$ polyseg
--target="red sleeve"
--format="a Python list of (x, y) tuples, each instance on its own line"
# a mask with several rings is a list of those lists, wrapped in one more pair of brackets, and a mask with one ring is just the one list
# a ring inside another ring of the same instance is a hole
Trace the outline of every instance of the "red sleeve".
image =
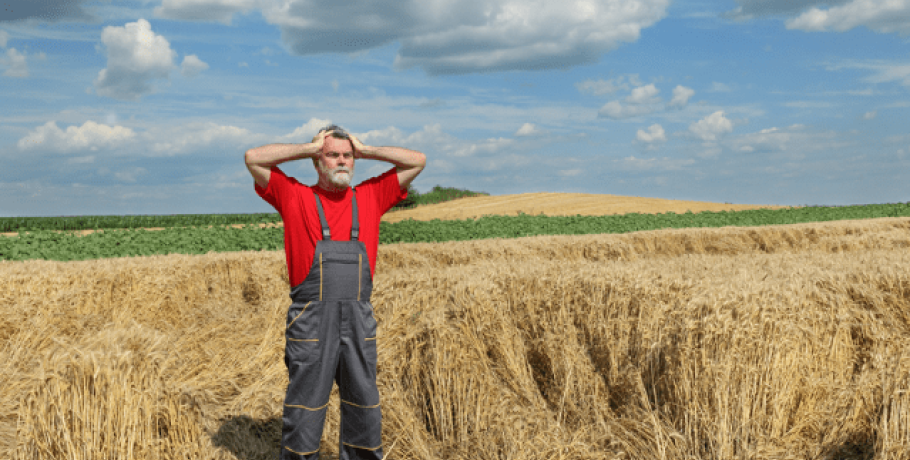
[(401, 190), (397, 174), (397, 169), (394, 167), (388, 171), (379, 176), (369, 179), (358, 185), (358, 191), (362, 187), (369, 188), (371, 193), (371, 198), (375, 207), (378, 211), (380, 217), (384, 214), (396, 204), (408, 196), (407, 189)]
[(291, 180), (276, 166), (272, 166), (271, 171), (270, 178), (266, 188), (262, 188), (254, 180), (254, 188), (257, 194), (276, 209), (280, 215), (284, 216), (284, 206), (286, 206), (289, 200), (289, 195), (292, 191), (292, 185)]

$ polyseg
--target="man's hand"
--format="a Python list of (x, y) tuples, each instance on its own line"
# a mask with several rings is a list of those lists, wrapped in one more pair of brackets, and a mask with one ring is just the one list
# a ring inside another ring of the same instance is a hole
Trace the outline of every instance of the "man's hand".
[(324, 144), (325, 138), (330, 135), (333, 131), (321, 131), (314, 137), (311, 143), (316, 147), (316, 155), (321, 155)]
[(359, 159), (364, 158), (364, 150), (367, 148), (353, 134), (349, 134), (349, 137), (354, 150), (353, 154), (355, 159)]

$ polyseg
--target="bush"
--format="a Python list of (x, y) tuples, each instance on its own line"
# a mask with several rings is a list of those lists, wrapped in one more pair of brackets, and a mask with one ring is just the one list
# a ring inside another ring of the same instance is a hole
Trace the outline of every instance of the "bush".
[(415, 188), (414, 190), (413, 184), (408, 184), (408, 196), (393, 206), (393, 209), (405, 209), (413, 207), (417, 205), (418, 203), (419, 194)]

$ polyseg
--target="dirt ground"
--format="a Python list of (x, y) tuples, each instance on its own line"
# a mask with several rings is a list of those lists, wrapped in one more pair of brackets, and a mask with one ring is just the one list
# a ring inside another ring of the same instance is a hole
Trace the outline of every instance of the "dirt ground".
[[(521, 212), (532, 215), (562, 216), (573, 215), (595, 216), (634, 213), (651, 214), (671, 212), (677, 213), (711, 211), (734, 211), (756, 209), (782, 209), (788, 206), (764, 205), (746, 205), (636, 197), (598, 194), (564, 193), (550, 193), (542, 192), (513, 195), (468, 197), (437, 204), (420, 206), (414, 209), (389, 211), (382, 218), (382, 222), (393, 223), (409, 219), (427, 221), (435, 219), (446, 220), (456, 220), (481, 217), (488, 215), (517, 215)], [(95, 230), (68, 231), (80, 235), (92, 234)], [(262, 227), (283, 227), (283, 223), (275, 224), (258, 224)], [(0, 234), (4, 236), (18, 236), (15, 232)], [(160, 226), (145, 230), (164, 230)], [(241, 228), (245, 225), (236, 224), (234, 228)]]

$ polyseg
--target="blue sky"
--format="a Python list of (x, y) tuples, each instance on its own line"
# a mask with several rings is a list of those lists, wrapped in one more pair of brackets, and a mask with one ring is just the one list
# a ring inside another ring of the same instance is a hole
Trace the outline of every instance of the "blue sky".
[[(910, 0), (730, 0), (674, 2), (667, 0), (574, 0), (563, 2), (528, 0), (387, 0), (336, 2), (320, 0), (139, 0), (135, 1), (7, 0), (0, 5), (0, 216), (35, 216), (275, 212), (256, 195), (242, 156), (247, 149), (270, 143), (308, 143), (319, 128), (331, 122), (347, 128), (368, 145), (395, 145), (425, 152), (428, 165), (413, 184), (421, 194), (438, 185), (503, 195), (536, 192), (574, 192), (752, 204), (835, 205), (909, 201), (910, 157)], [(296, 161), (279, 166), (306, 185), (318, 180), (311, 161)], [(356, 164), (354, 184), (392, 168), (391, 164), (363, 159)]]

